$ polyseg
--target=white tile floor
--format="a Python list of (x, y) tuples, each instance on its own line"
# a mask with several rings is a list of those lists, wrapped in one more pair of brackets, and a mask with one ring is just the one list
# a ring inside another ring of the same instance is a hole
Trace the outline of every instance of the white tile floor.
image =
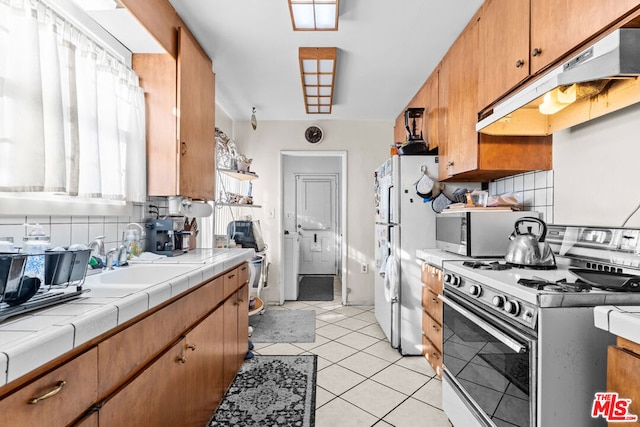
[(382, 426), (409, 427), (421, 426), (430, 427), (451, 427), (450, 423), (441, 408), (441, 382), (422, 356), (403, 357), (391, 347), (375, 318), (372, 306), (341, 306), (340, 282), (336, 281), (334, 302), (287, 302), (282, 306), (269, 306), (267, 310), (316, 310), (316, 339), (314, 343), (297, 343), (255, 344), (254, 353), (260, 355), (276, 354), (281, 355), (318, 354), (318, 364), (316, 406), (316, 427)]

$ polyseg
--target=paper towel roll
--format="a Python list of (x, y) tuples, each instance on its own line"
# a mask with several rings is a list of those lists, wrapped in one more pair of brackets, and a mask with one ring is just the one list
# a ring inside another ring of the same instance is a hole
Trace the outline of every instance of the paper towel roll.
[(209, 203), (196, 201), (183, 200), (181, 207), (181, 213), (188, 217), (195, 217), (199, 218), (206, 217), (212, 215), (213, 209)]

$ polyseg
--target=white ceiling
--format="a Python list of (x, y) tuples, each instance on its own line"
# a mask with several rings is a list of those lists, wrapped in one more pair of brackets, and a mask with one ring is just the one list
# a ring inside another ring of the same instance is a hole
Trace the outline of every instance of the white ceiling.
[[(339, 31), (313, 32), (293, 31), (286, 0), (169, 0), (213, 61), (216, 78), (216, 102), (234, 120), (248, 120), (254, 106), (258, 120), (394, 120), (417, 91), (472, 16), (482, 4), (481, 0), (340, 0)], [(307, 115), (305, 111), (297, 56), (299, 47), (338, 47), (338, 53), (333, 112), (329, 115)]]

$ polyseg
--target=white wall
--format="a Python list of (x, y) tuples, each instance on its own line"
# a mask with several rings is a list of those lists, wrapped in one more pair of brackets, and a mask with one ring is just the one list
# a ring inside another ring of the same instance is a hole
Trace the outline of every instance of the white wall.
[(232, 138), (233, 122), (224, 109), (223, 110), (216, 102), (215, 107), (215, 127), (217, 127), (231, 138)]
[[(554, 179), (554, 222), (558, 224), (621, 226), (624, 220), (640, 204), (640, 104), (636, 104), (621, 110), (554, 134), (553, 147)], [(640, 211), (627, 222), (627, 227), (640, 228)]]
[[(258, 126), (255, 132), (247, 121), (234, 122), (233, 138), (240, 152), (253, 160), (251, 170), (259, 175), (259, 179), (254, 181), (253, 190), (254, 203), (262, 205), (262, 209), (255, 209), (251, 212), (256, 219), (260, 219), (271, 265), (269, 273), (269, 286), (266, 290), (268, 301), (279, 301), (280, 259), (280, 240), (283, 233), (281, 203), (282, 198), (280, 152), (286, 150), (306, 150), (347, 151), (347, 249), (347, 276), (348, 286), (347, 303), (352, 304), (372, 304), (374, 297), (372, 268), (368, 274), (360, 274), (360, 264), (364, 262), (372, 265), (374, 241), (373, 170), (388, 157), (390, 143), (393, 139), (393, 123), (389, 121), (261, 121), (258, 116)], [(312, 146), (305, 142), (304, 131), (311, 124), (319, 124), (325, 130), (325, 139), (317, 146)]]

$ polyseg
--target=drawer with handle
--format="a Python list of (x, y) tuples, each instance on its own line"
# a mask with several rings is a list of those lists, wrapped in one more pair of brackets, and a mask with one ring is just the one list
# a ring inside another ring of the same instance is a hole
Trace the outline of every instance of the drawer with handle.
[(10, 394), (0, 401), (0, 412), (2, 416), (2, 425), (11, 426), (60, 426), (67, 425), (78, 417), (96, 401), (98, 376), (97, 371), (97, 349), (93, 348), (49, 373)]

